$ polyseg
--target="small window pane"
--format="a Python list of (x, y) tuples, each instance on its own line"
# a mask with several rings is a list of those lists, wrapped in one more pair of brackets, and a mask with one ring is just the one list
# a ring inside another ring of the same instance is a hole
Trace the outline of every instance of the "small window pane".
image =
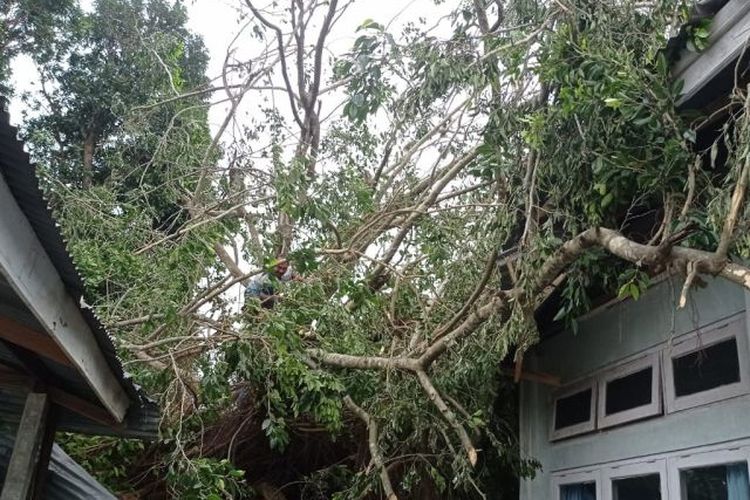
[(746, 462), (729, 464), (684, 470), (680, 473), (684, 500), (750, 500), (750, 485), (748, 481), (748, 470)]
[(555, 428), (556, 430), (587, 422), (591, 419), (592, 389), (590, 388), (566, 397), (560, 398), (556, 401), (555, 421)]
[(640, 371), (609, 381), (606, 386), (606, 399), (605, 410), (607, 416), (616, 413), (650, 404), (652, 401), (652, 383), (653, 371), (651, 366)]
[(731, 339), (715, 344), (672, 360), (674, 377), (675, 395), (679, 397), (693, 394), (740, 381), (740, 373), (736, 338)]
[(613, 500), (661, 500), (660, 474), (652, 474), (642, 476), (632, 477), (614, 480), (612, 482)]
[(596, 486), (594, 482), (589, 482), (587, 483), (579, 483), (560, 486), (560, 500), (596, 500)]

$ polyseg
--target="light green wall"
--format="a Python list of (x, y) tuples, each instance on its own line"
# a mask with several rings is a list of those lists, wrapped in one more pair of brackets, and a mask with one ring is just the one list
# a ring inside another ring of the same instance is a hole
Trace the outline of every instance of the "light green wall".
[[(581, 467), (726, 441), (750, 436), (750, 395), (708, 405), (553, 443), (548, 440), (552, 413), (552, 389), (541, 384), (524, 382), (521, 388), (520, 435), (524, 454), (541, 461), (543, 469), (534, 480), (522, 482), (521, 500), (542, 500), (551, 497), (550, 472)], [(692, 289), (686, 309), (678, 310), (676, 304), (682, 283), (679, 276), (655, 285), (637, 301), (627, 300), (598, 310), (581, 320), (577, 336), (568, 331), (553, 337), (540, 344), (528, 358), (527, 368), (558, 375), (564, 383), (576, 380), (623, 359), (742, 311), (746, 310), (746, 294), (740, 287), (722, 279), (708, 279), (706, 287)]]

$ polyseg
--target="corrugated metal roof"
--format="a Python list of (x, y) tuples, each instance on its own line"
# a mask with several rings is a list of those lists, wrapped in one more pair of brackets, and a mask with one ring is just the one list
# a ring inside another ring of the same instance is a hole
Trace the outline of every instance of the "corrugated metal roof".
[[(63, 282), (68, 293), (77, 304), (81, 304), (81, 299), (84, 295), (84, 286), (79, 273), (68, 251), (67, 246), (40, 187), (35, 168), (18, 137), (18, 130), (11, 125), (6, 100), (0, 96), (0, 171), (21, 210), (28, 220), (32, 228)], [(79, 310), (95, 337), (98, 345), (112, 371), (126, 392), (131, 402), (125, 422), (147, 426), (139, 429), (132, 429), (141, 435), (155, 437), (158, 429), (158, 411), (154, 402), (150, 400), (123, 369), (122, 364), (116, 353), (112, 339), (92, 310), (79, 305)], [(88, 387), (85, 381), (80, 377), (79, 388)], [(131, 412), (138, 417), (133, 420), (130, 416)]]

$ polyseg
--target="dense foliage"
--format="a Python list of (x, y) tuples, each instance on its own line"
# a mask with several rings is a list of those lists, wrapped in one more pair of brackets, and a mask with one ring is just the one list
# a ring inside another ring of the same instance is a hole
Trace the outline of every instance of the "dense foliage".
[[(66, 448), (113, 488), (185, 498), (273, 497), (279, 493), (306, 498), (426, 497), (455, 498), (510, 498), (515, 477), (533, 475), (537, 463), (519, 451), (515, 425), (515, 383), (500, 366), (503, 359), (523, 363), (523, 353), (539, 339), (533, 312), (545, 302), (573, 329), (576, 317), (603, 296), (640, 296), (654, 272), (721, 273), (741, 283), (746, 271), (727, 258), (748, 253), (743, 202), (749, 166), (743, 88), (731, 95), (728, 123), (706, 147), (697, 146), (698, 119), (676, 110), (681, 84), (670, 79), (666, 37), (689, 19), (688, 6), (672, 0), (516, 0), (435, 2), (449, 13), (436, 24), (417, 18), (396, 32), (383, 20), (364, 20), (348, 53), (334, 52), (328, 44), (345, 9), (356, 9), (356, 2), (295, 1), (263, 10), (250, 0), (238, 1), (239, 34), (227, 52), (220, 80), (206, 78), (207, 55), (199, 39), (185, 28), (185, 6), (164, 0), (98, 0), (91, 11), (46, 8), (34, 30), (12, 31), (13, 19), (38, 2), (18, 2), (3, 13), (4, 37), (36, 60), (44, 86), (25, 97), (32, 110), (24, 129), (31, 151), (42, 167), (51, 198), (100, 314), (115, 334), (127, 366), (163, 404), (163, 441), (155, 445), (67, 436)], [(242, 299), (242, 284), (286, 258), (304, 280), (274, 285), (283, 296), (272, 310)], [(684, 31), (693, 50), (707, 45), (706, 20)], [(211, 135), (207, 122), (211, 105), (224, 105), (226, 113)]]

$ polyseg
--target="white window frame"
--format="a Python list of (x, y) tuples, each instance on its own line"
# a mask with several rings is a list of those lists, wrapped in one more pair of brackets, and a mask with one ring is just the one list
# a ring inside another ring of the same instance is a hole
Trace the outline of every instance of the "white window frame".
[(668, 500), (667, 461), (663, 458), (646, 461), (624, 465), (608, 467), (602, 471), (602, 480), (603, 500), (613, 500), (613, 482), (616, 480), (658, 474), (660, 483), (660, 488), (662, 500)]
[(702, 452), (698, 451), (690, 454), (674, 456), (667, 459), (669, 487), (673, 499), (684, 499), (681, 480), (681, 471), (688, 469), (726, 465), (744, 461), (750, 468), (750, 447), (746, 446), (740, 446), (732, 449), (730, 444), (728, 449), (723, 449), (715, 451), (706, 451)]
[[(654, 352), (633, 361), (621, 365), (601, 374), (598, 378), (598, 415), (597, 420), (598, 428), (605, 428), (648, 417), (660, 415), (662, 411), (661, 373), (658, 353)], [(651, 403), (609, 415), (606, 414), (607, 384), (612, 381), (632, 374), (650, 367), (652, 371), (651, 396)]]
[(561, 500), (561, 496), (560, 491), (562, 486), (583, 483), (589, 483), (593, 482), (595, 484), (596, 498), (598, 500), (602, 500), (601, 483), (601, 472), (598, 468), (593, 470), (571, 473), (564, 473), (558, 474), (552, 477), (552, 494), (550, 498), (554, 500)]
[[(555, 394), (552, 401), (552, 416), (550, 426), (550, 440), (557, 440), (593, 431), (596, 427), (597, 389), (597, 383), (593, 377), (566, 387)], [(591, 388), (591, 394), (590, 415), (588, 421), (559, 429), (555, 429), (557, 405), (558, 400), (586, 390)]]
[[(746, 327), (745, 313), (743, 313), (700, 331), (689, 334), (682, 338), (671, 348), (664, 349), (662, 363), (664, 368), (666, 408), (668, 413), (679, 411), (738, 396), (750, 392), (750, 374), (748, 370), (748, 337)], [(676, 397), (672, 359), (698, 351), (731, 338), (735, 338), (737, 347), (740, 381), (693, 394), (680, 397)]]

